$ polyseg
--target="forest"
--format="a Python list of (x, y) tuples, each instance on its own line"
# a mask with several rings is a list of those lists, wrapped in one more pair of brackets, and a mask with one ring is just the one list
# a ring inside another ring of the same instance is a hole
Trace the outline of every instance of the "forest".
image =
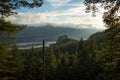
[[(40, 48), (36, 48), (32, 47), (31, 49), (23, 50), (19, 50), (17, 46), (16, 45), (14, 33), (18, 33), (26, 27), (26, 25), (17, 25), (5, 20), (6, 17), (17, 14), (18, 13), (14, 11), (21, 7), (33, 8), (36, 7), (40, 7), (45, 3), (41, 0), (31, 0), (31, 2), (30, 2), (26, 0), (0, 0), (0, 42), (0, 80), (120, 80), (120, 16), (116, 13), (119, 13), (120, 7), (120, 1), (118, 0), (85, 0), (84, 2), (86, 9), (86, 13), (88, 13), (92, 10), (92, 14), (95, 18), (96, 9), (95, 4), (100, 3), (109, 11), (103, 14), (103, 22), (104, 22), (107, 29), (101, 32), (96, 33), (92, 35), (86, 40), (82, 39), (82, 38), (79, 40), (75, 40), (70, 38), (66, 35), (59, 37), (55, 44), (51, 45), (48, 47)], [(5, 43), (7, 42), (3, 40), (10, 40), (12, 44), (8, 43)]]

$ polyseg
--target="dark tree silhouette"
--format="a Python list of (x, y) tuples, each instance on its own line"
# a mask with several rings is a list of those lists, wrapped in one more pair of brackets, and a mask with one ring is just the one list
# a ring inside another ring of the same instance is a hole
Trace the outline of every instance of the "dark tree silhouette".
[(120, 0), (85, 0), (84, 3), (86, 7), (86, 12), (88, 13), (92, 11), (94, 17), (95, 15), (95, 14), (99, 9), (100, 8), (96, 7), (96, 4), (100, 3), (102, 7), (103, 5), (104, 9), (107, 9), (108, 11), (108, 15), (116, 14), (116, 12), (120, 10), (119, 6), (120, 8)]
[(16, 11), (15, 13), (15, 10), (20, 8), (21, 7), (29, 8), (40, 7), (42, 5), (43, 1), (41, 0), (28, 0), (30, 1), (26, 0), (0, 0), (0, 13), (1, 17), (5, 17), (6, 15), (6, 17), (17, 13)]

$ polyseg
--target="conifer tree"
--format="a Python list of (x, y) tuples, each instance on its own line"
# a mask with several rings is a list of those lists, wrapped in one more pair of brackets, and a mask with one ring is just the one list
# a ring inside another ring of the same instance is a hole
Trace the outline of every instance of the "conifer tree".
[(53, 80), (55, 76), (54, 76), (56, 71), (57, 65), (56, 57), (54, 52), (51, 46), (48, 51), (48, 54), (46, 56), (46, 75), (49, 80)]
[[(70, 64), (69, 66), (70, 62), (69, 55), (67, 52), (63, 54), (62, 55), (59, 65), (58, 63), (57, 74), (57, 76), (58, 80), (66, 80), (70, 79), (69, 74), (70, 68)], [(66, 76), (63, 75), (64, 73), (65, 75)]]
[(76, 53), (70, 55), (70, 59), (69, 68), (70, 66), (69, 74), (69, 78), (72, 80), (79, 80), (80, 79), (79, 76), (80, 76), (79, 73), (79, 53), (76, 52)]
[(101, 46), (101, 51), (99, 55), (100, 55), (100, 61), (102, 64), (103, 70), (104, 68), (104, 74), (103, 72), (104, 76), (102, 76), (105, 80), (110, 79), (115, 80), (113, 79), (119, 80), (119, 77), (120, 73), (116, 72), (116, 69), (119, 67), (115, 66), (119, 64), (120, 56), (120, 30), (119, 32), (120, 29), (116, 28), (114, 28), (118, 26), (116, 26), (113, 28), (111, 30), (111, 28), (107, 30), (106, 31), (105, 33), (107, 34), (105, 35), (106, 37), (104, 41)]
[(119, 77), (120, 73), (119, 73), (115, 70), (119, 69), (116, 65), (120, 64), (119, 63), (120, 57), (120, 18), (118, 14), (119, 14), (120, 6), (120, 0), (85, 0), (85, 5), (88, 7), (86, 8), (88, 13), (89, 12), (92, 10), (94, 13), (96, 8), (97, 9), (98, 9), (95, 4), (100, 3), (102, 3), (102, 6), (105, 6), (103, 7), (109, 11), (107, 13), (106, 11), (103, 15), (103, 20), (105, 24), (105, 26), (109, 29), (105, 30), (105, 39), (103, 43), (101, 45), (101, 50), (99, 54), (100, 58), (100, 61), (98, 62), (102, 63), (100, 65), (104, 72), (101, 73), (99, 77), (100, 80), (109, 80), (107, 79), (114, 80), (119, 80)]
[(25, 79), (30, 80), (37, 80), (41, 79), (41, 77), (42, 73), (41, 75), (42, 69), (41, 71), (42, 67), (42, 61), (40, 57), (37, 52), (36, 52), (34, 48), (32, 48), (28, 54), (26, 59), (25, 62)]
[(5, 48), (3, 47), (6, 47), (6, 44), (0, 44), (1, 45), (0, 49), (2, 49), (0, 51), (3, 51), (1, 52), (0, 53), (0, 57), (1, 55), (0, 64), (0, 78), (1, 76), (4, 80), (4, 78), (10, 79), (13, 78), (11, 79), (16, 79), (20, 77), (20, 72), (21, 74), (24, 69), (23, 59), (19, 52), (19, 51), (16, 46), (13, 46), (11, 50), (9, 51)]

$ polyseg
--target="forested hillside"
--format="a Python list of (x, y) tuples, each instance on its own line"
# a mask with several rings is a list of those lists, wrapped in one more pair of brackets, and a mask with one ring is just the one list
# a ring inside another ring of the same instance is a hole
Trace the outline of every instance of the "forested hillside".
[[(45, 50), (45, 76), (46, 80), (91, 80), (98, 80), (107, 78), (112, 78), (118, 80), (119, 80), (119, 63), (120, 65), (119, 58), (119, 54), (120, 56), (119, 49), (119, 39), (116, 35), (116, 37), (114, 41), (117, 43), (111, 47), (111, 44), (109, 44), (108, 37), (109, 34), (111, 36), (109, 31), (110, 29), (104, 30), (106, 31), (96, 33), (90, 36), (87, 40), (83, 40), (82, 37), (80, 40), (76, 40), (69, 38), (70, 37), (66, 35), (60, 36), (56, 42), (57, 43), (50, 46), (51, 47), (46, 47)], [(5, 43), (4, 46), (2, 43), (1, 50), (2, 48), (1, 53), (5, 52), (4, 53), (4, 55), (0, 54), (5, 57), (7, 61), (7, 63), (6, 63), (0, 67), (1, 71), (1, 76), (5, 76), (9, 79), (13, 79), (24, 80), (28, 79), (33, 80), (37, 80), (42, 79), (43, 71), (43, 55), (42, 48), (34, 48), (26, 50), (19, 50), (18, 51), (17, 46), (14, 45), (12, 49), (8, 52), (7, 49), (3, 48), (5, 47)], [(13, 66), (13, 64), (14, 63), (17, 65)], [(0, 60), (2, 61), (3, 59), (2, 57)], [(18, 61), (17, 62), (17, 63), (14, 62)], [(9, 67), (11, 67), (11, 68), (7, 68)], [(4, 75), (3, 73), (4, 71)]]
[[(48, 80), (81, 80), (97, 80), (107, 78), (105, 77), (110, 78), (111, 73), (112, 74), (111, 78), (115, 78), (118, 80), (119, 80), (119, 66), (119, 60), (116, 61), (117, 57), (119, 56), (119, 52), (115, 51), (115, 52), (111, 54), (103, 53), (103, 51), (106, 51), (109, 46), (108, 44), (106, 44), (106, 34), (108, 34), (109, 29), (102, 32), (99, 32), (92, 35), (86, 40), (83, 40), (82, 38), (79, 40), (80, 41), (69, 38), (69, 36), (65, 35), (59, 37), (55, 44), (51, 45), (50, 47), (46, 47), (45, 50), (45, 74), (46, 74), (45, 78)], [(33, 48), (29, 50), (21, 50), (19, 51), (24, 59), (23, 63), (24, 63), (25, 68), (23, 72), (21, 74), (19, 79), (24, 79), (22, 80), (31, 79), (37, 80), (42, 78), (43, 71), (42, 73), (43, 68), (42, 65), (43, 65), (42, 61), (43, 57), (42, 58), (43, 53), (42, 52), (42, 48), (37, 48), (35, 49)], [(107, 48), (103, 48), (103, 44), (104, 45), (108, 46)], [(112, 59), (112, 62), (106, 62), (110, 60), (108, 59)], [(112, 70), (115, 72), (110, 73), (108, 72)], [(104, 75), (108, 75), (107, 74), (109, 73), (108, 77)], [(118, 55), (113, 55), (116, 54)], [(109, 70), (106, 70), (107, 69)]]

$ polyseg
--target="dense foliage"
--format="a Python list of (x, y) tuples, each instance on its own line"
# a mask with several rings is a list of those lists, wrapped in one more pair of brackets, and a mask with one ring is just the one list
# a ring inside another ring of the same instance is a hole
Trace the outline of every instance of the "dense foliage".
[[(119, 59), (120, 61), (119, 54), (120, 54), (118, 50), (120, 50), (119, 49), (118, 45), (115, 44), (116, 48), (117, 47), (116, 52), (115, 50), (111, 50), (109, 42), (106, 38), (105, 34), (108, 32), (107, 31), (103, 32), (97, 33), (91, 36), (88, 40), (84, 40), (82, 39), (79, 41), (74, 40), (67, 38), (68, 39), (64, 39), (55, 44), (45, 48), (45, 75), (46, 80), (92, 80), (106, 80), (110, 79), (114, 80), (118, 80), (120, 79), (119, 74), (120, 76), (119, 70), (120, 64)], [(33, 48), (29, 50), (19, 50), (22, 56), (20, 57), (24, 59), (23, 60), (22, 62), (24, 63), (24, 69), (19, 76), (16, 76), (16, 79), (25, 80), (37, 80), (42, 79), (43, 71), (42, 48), (35, 49)]]
[[(120, 71), (119, 73), (120, 67), (120, 37), (119, 31), (117, 32), (118, 29), (108, 29), (103, 32), (97, 33), (91, 36), (88, 40), (84, 40), (82, 39), (79, 41), (74, 40), (72, 39), (66, 38), (57, 40), (57, 43), (48, 47), (45, 48), (45, 73), (46, 75), (45, 76), (46, 80), (93, 80), (106, 80), (110, 79), (115, 80), (119, 80), (120, 78)], [(0, 47), (0, 55), (3, 56), (0, 60), (2, 64), (2, 66), (0, 66), (0, 73), (1, 79), (9, 80), (10, 79), (15, 80), (13, 79), (24, 80), (37, 80), (42, 79), (43, 70), (42, 49), (42, 48), (35, 49), (33, 48), (29, 50), (18, 50), (15, 45), (13, 48), (9, 53), (8, 50), (4, 47), (6, 47), (6, 44), (2, 44), (1, 42)], [(12, 68), (12, 72), (11, 70)]]
[(92, 12), (92, 16), (96, 16), (95, 13), (99, 11), (100, 7), (97, 7), (97, 4), (101, 4), (101, 6), (105, 7), (103, 8), (109, 11), (104, 13), (108, 13), (106, 14), (109, 15), (109, 16), (115, 14), (116, 14), (116, 12), (120, 10), (120, 0), (84, 0), (84, 3), (86, 7), (86, 11), (85, 12), (87, 13)]
[[(22, 74), (25, 69), (26, 69), (24, 65), (24, 60), (20, 53), (19, 52), (16, 45), (13, 42), (14, 42), (13, 39), (15, 38), (13, 34), (23, 29), (26, 26), (12, 24), (12, 23), (5, 20), (5, 18), (11, 15), (12, 15), (16, 14), (15, 10), (20, 8), (21, 7), (26, 7), (30, 8), (39, 7), (42, 5), (42, 0), (28, 0), (30, 1), (26, 0), (0, 0), (0, 58), (1, 56), (0, 61), (0, 80), (15, 80), (20, 77), (21, 77), (21, 72)], [(11, 42), (9, 43), (5, 43), (7, 42)], [(12, 42), (12, 45), (10, 44)]]
[[(95, 6), (97, 3), (101, 3), (103, 7), (109, 11), (107, 13), (106, 11), (103, 15), (103, 20), (105, 24), (105, 26), (109, 29), (105, 30), (105, 38), (102, 44), (101, 45), (101, 49), (98, 56), (99, 56), (100, 63), (103, 71), (99, 76), (100, 80), (119, 80), (120, 78), (120, 73), (116, 70), (119, 70), (118, 65), (119, 67), (120, 61), (120, 15), (119, 17), (120, 11), (119, 13), (120, 7), (120, 0), (85, 0), (86, 7), (87, 5), (86, 12), (94, 11), (93, 12), (93, 16), (98, 8)], [(92, 4), (92, 8), (91, 6)]]

